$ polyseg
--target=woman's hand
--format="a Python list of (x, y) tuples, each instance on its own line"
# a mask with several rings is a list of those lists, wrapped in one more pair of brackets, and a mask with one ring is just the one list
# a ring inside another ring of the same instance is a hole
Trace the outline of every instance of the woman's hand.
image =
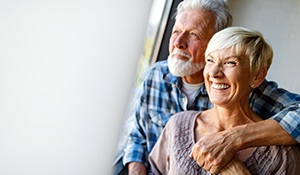
[(251, 174), (245, 166), (240, 160), (235, 157), (229, 162), (229, 163), (224, 166), (225, 167), (221, 169), (221, 175), (251, 175)]

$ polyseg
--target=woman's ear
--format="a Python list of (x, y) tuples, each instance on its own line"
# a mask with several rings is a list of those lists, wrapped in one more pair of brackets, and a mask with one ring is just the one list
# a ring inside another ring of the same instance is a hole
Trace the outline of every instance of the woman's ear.
[(254, 88), (258, 87), (264, 80), (267, 74), (267, 70), (268, 71), (266, 67), (262, 67), (256, 74), (254, 77), (253, 81), (252, 82), (251, 87)]

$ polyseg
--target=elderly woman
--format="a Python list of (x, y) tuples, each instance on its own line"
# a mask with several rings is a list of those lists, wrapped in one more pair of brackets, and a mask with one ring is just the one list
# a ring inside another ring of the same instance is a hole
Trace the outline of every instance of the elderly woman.
[[(256, 113), (251, 110), (249, 103), (249, 96), (251, 91), (263, 82), (272, 61), (273, 53), (272, 49), (259, 32), (239, 27), (230, 27), (215, 34), (209, 42), (205, 55), (206, 65), (204, 71), (205, 85), (210, 99), (214, 107), (205, 111), (190, 111), (178, 113), (171, 118), (149, 156), (149, 161), (151, 165), (151, 173), (156, 174), (181, 174), (211, 174), (196, 163), (196, 162), (190, 155), (193, 146), (201, 137), (239, 125), (247, 123), (257, 122), (262, 120)], [(233, 160), (224, 167), (221, 171), (221, 175), (228, 174), (284, 174), (293, 175), (300, 172), (300, 152), (298, 146), (265, 146), (263, 147), (249, 148), (238, 152)]]

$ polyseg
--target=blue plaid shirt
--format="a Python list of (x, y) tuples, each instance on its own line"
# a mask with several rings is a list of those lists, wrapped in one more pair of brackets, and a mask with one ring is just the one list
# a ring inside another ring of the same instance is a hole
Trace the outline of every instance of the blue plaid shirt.
[[(182, 79), (174, 76), (168, 71), (167, 61), (162, 61), (155, 64), (148, 72), (144, 80), (139, 105), (135, 114), (134, 126), (131, 130), (129, 138), (124, 149), (123, 162), (124, 165), (130, 162), (140, 162), (148, 166), (148, 162), (147, 158), (154, 145), (158, 139), (164, 127), (172, 115), (180, 111), (193, 110), (201, 111), (212, 107), (213, 106), (209, 99), (204, 84), (198, 90), (190, 108), (187, 108), (188, 101), (186, 95), (180, 90), (182, 85)], [(300, 96), (289, 92), (283, 89), (277, 88), (277, 84), (273, 82), (269, 82), (265, 80), (260, 87), (254, 89), (250, 96), (250, 105), (255, 112), (264, 119), (272, 117), (274, 119), (294, 138), (300, 143), (300, 108), (299, 104), (300, 100)]]

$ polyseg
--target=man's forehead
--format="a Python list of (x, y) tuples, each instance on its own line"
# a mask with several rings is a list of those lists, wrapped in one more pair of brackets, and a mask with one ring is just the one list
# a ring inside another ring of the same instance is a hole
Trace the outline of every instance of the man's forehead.
[(179, 16), (177, 17), (175, 22), (174, 27), (187, 28), (191, 28), (196, 29), (201, 31), (202, 30), (206, 30), (210, 23), (212, 22), (210, 17), (204, 14), (206, 13), (196, 12), (191, 13), (185, 12), (187, 13), (183, 13)]

